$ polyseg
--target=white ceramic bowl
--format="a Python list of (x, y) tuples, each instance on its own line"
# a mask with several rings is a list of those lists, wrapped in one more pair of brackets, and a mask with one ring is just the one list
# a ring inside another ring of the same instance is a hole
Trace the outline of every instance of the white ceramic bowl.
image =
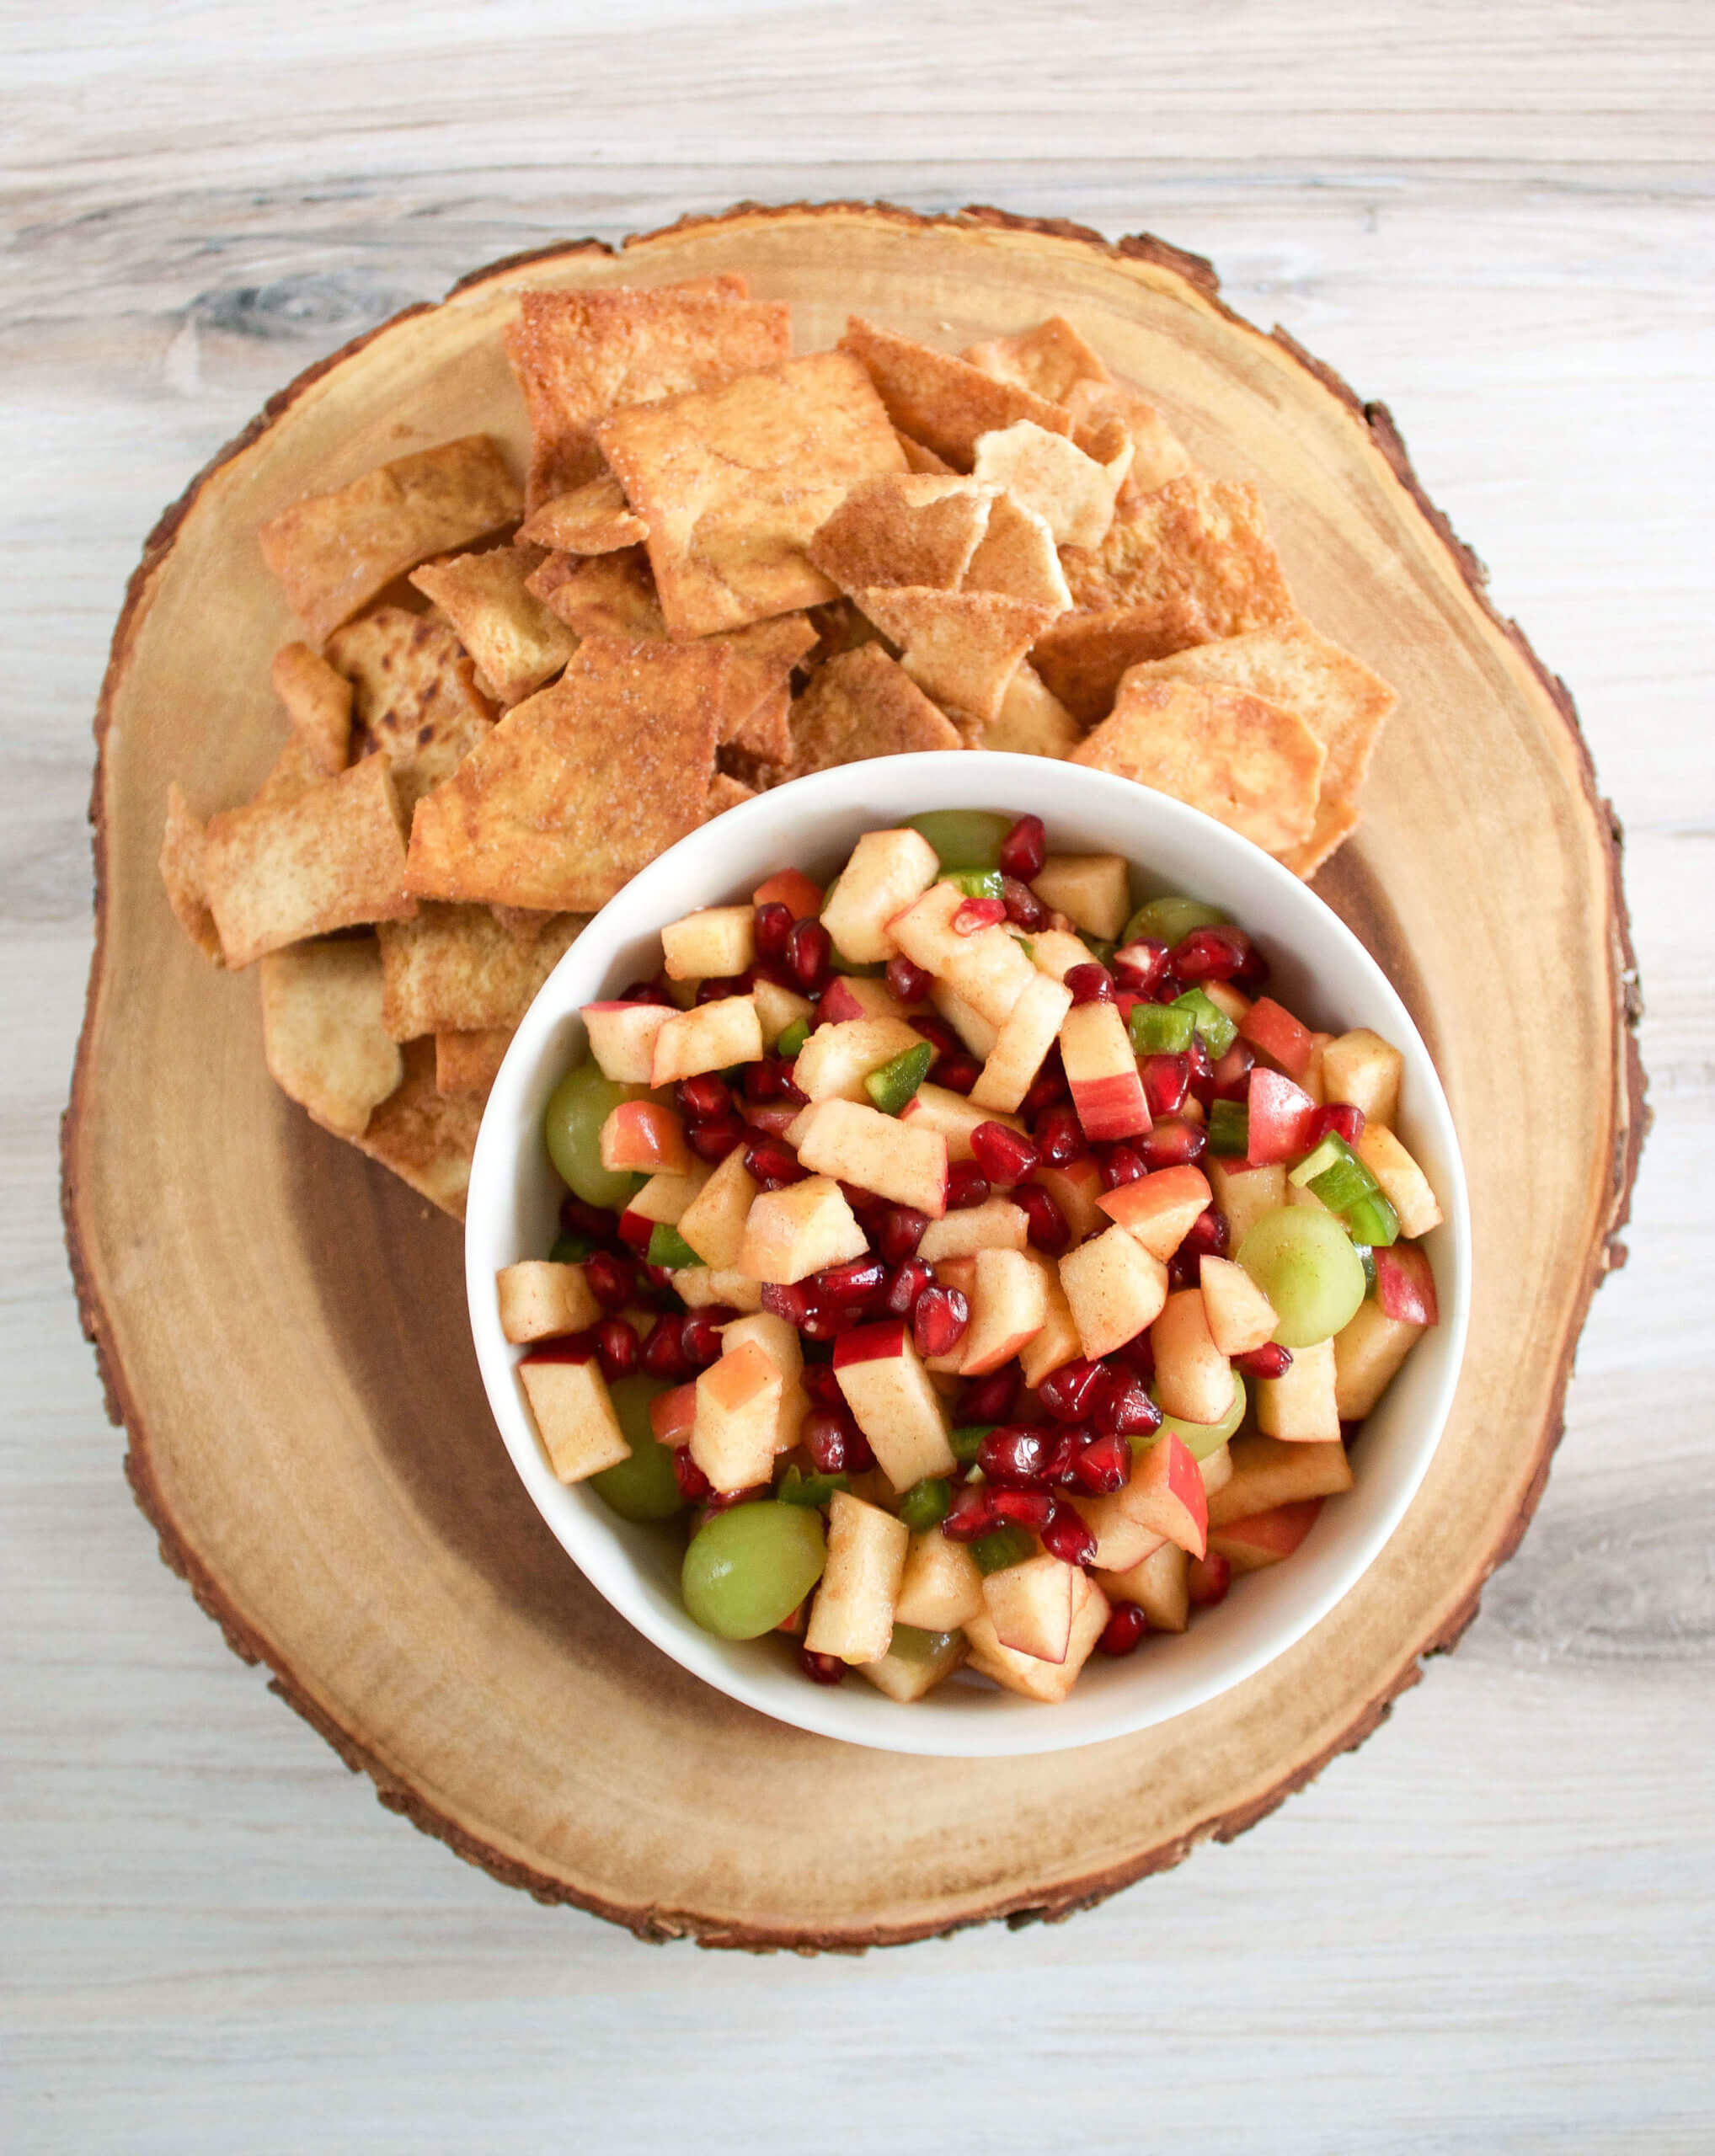
[[(467, 1211), (467, 1284), (474, 1340), (488, 1396), (513, 1461), (544, 1519), (584, 1574), (632, 1624), (679, 1663), (740, 1701), (803, 1729), (886, 1750), (943, 1756), (1006, 1756), (1057, 1750), (1120, 1737), (1184, 1712), (1239, 1683), (1299, 1640), (1345, 1594), (1376, 1557), (1423, 1479), (1452, 1401), (1466, 1333), (1471, 1269), (1467, 1197), (1451, 1114), (1427, 1050), (1399, 998), (1361, 944), (1327, 906), (1270, 857), (1199, 813), (1120, 779), (1063, 762), (983, 751), (883, 758), (821, 773), (769, 792), (710, 822), (652, 863), (602, 910), (557, 967), (520, 1027), (490, 1096), (476, 1150)], [(624, 1524), (589, 1492), (555, 1480), (537, 1439), (497, 1313), (495, 1271), (550, 1247), (562, 1189), (541, 1136), (545, 1103), (560, 1076), (585, 1050), (580, 1008), (658, 969), (660, 928), (693, 908), (744, 898), (773, 870), (793, 865), (825, 881), (864, 831), (943, 807), (1042, 814), (1054, 851), (1119, 851), (1135, 863), (1140, 894), (1176, 889), (1221, 905), (1255, 935), (1272, 962), (1274, 985), (1290, 1008), (1330, 1031), (1367, 1025), (1397, 1046), (1406, 1059), (1400, 1133), (1440, 1196), (1446, 1219), (1424, 1242), (1436, 1277), (1442, 1323), (1420, 1343), (1365, 1428), (1353, 1491), (1329, 1505), (1291, 1561), (1237, 1581), (1226, 1599), (1178, 1637), (1159, 1637), (1120, 1662), (1093, 1657), (1064, 1705), (1035, 1705), (962, 1673), (916, 1705), (894, 1703), (857, 1677), (825, 1689), (804, 1679), (783, 1639), (729, 1643), (699, 1630), (684, 1612), (678, 1588), (682, 1542), (674, 1529)]]

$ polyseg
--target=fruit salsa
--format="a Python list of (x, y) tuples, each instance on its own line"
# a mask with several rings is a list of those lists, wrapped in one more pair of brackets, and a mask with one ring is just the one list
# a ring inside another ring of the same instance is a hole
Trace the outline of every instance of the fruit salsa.
[(793, 868), (771, 876), (746, 903), (708, 907), (664, 928), (660, 972), (583, 1010), (590, 1054), (561, 1079), (547, 1107), (545, 1143), (568, 1191), (553, 1249), (498, 1274), (500, 1314), (549, 1463), (629, 1521), (683, 1524), (683, 1602), (697, 1625), (729, 1640), (785, 1635), (809, 1678), (837, 1684), (851, 1668), (895, 1700), (916, 1700), (963, 1666), (1037, 1702), (1063, 1700), (1093, 1652), (1118, 1657), (1225, 1598), (1233, 1576), (1286, 1560), (1308, 1534), (1323, 1502), (1352, 1486), (1349, 1441), (1438, 1310), (1431, 1267), (1415, 1241), (1442, 1219), (1427, 1178), (1394, 1133), (1403, 1059), (1374, 1032), (1317, 1033), (1267, 993), (1269, 964), (1252, 936), (1212, 906), (1176, 894), (1135, 902), (1133, 865), (1119, 854), (1051, 853), (1041, 819), (948, 810), (863, 835), (826, 891)]

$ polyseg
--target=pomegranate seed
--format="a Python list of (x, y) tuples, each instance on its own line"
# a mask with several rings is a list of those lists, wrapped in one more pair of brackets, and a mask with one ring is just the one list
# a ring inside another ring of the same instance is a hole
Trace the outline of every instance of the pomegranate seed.
[(838, 1657), (814, 1652), (801, 1646), (798, 1657), (800, 1668), (811, 1681), (824, 1686), (836, 1686), (843, 1682), (847, 1665)]
[(615, 1000), (625, 1002), (636, 1002), (671, 1006), (671, 998), (665, 988), (656, 980), (635, 980), (627, 985)]
[(831, 1364), (827, 1363), (806, 1363), (801, 1375), (801, 1383), (809, 1399), (816, 1406), (843, 1411), (844, 1398)]
[(1046, 1065), (1026, 1093), (1021, 1106), (1021, 1111), (1027, 1119), (1033, 1120), (1048, 1107), (1067, 1099), (1069, 1091), (1063, 1071), (1057, 1065), (1054, 1068)]
[(619, 1215), (618, 1235), (621, 1241), (633, 1250), (646, 1251), (655, 1223), (629, 1209)]
[(954, 915), (951, 925), (954, 932), (962, 937), (970, 937), (986, 928), (997, 925), (1007, 919), (1007, 908), (1003, 899), (982, 897), (966, 899)]
[(783, 1138), (799, 1113), (799, 1107), (791, 1102), (762, 1104), (747, 1103), (743, 1112), (744, 1123), (749, 1127), (746, 1134), (747, 1141), (751, 1134), (759, 1132), (770, 1137)]
[(687, 1133), (687, 1142), (701, 1159), (716, 1166), (745, 1140), (749, 1134), (744, 1123), (735, 1115), (731, 1115), (691, 1127)]
[(1071, 993), (1074, 1007), (1093, 1002), (1113, 1002), (1114, 995), (1114, 980), (1106, 968), (1094, 962), (1071, 966), (1063, 978), (1063, 985)]
[(1012, 1486), (1031, 1485), (1041, 1481), (1054, 1445), (1055, 1435), (1045, 1425), (1014, 1422), (992, 1429), (981, 1439), (976, 1463), (990, 1482)]
[(847, 1408), (841, 1406), (812, 1410), (801, 1419), (797, 1437), (818, 1472), (831, 1474), (849, 1471), (852, 1450), (859, 1433)]
[(865, 1257), (830, 1267), (815, 1275), (811, 1283), (816, 1300), (843, 1308), (860, 1306), (881, 1294), (888, 1284), (887, 1268), (879, 1257)]
[(1189, 984), (1228, 981), (1247, 969), (1253, 958), (1253, 947), (1243, 930), (1223, 925), (1194, 928), (1169, 953), (1169, 963), (1182, 980)]
[(923, 1014), (911, 1016), (907, 1022), (919, 1035), (937, 1048), (943, 1057), (964, 1054), (962, 1043), (950, 1026), (938, 1017)]
[(1193, 1558), (1188, 1566), (1187, 1579), (1189, 1598), (1193, 1607), (1213, 1607), (1226, 1598), (1231, 1582), (1230, 1561), (1223, 1554), (1212, 1553), (1200, 1559)]
[(987, 1486), (967, 1485), (958, 1486), (953, 1492), (948, 1512), (941, 1523), (942, 1534), (956, 1542), (971, 1542), (991, 1531), (996, 1524), (996, 1517), (991, 1508), (996, 1492)]
[(1141, 939), (1121, 947), (1114, 955), (1112, 969), (1119, 984), (1132, 993), (1145, 997), (1152, 997), (1165, 966), (1167, 956), (1167, 946), (1151, 939)]
[(1261, 1380), (1274, 1380), (1282, 1377), (1291, 1366), (1293, 1358), (1290, 1351), (1280, 1343), (1271, 1342), (1233, 1358), (1234, 1366), (1247, 1375)]
[(1035, 1532), (1045, 1529), (1054, 1517), (1055, 1500), (1046, 1489), (1014, 1487), (991, 1488), (989, 1497), (990, 1510), (996, 1521), (1012, 1523)]
[(694, 1002), (699, 1006), (718, 1001), (746, 995), (754, 985), (754, 973), (748, 972), (729, 977), (710, 977), (698, 983)]
[(774, 1190), (807, 1178), (809, 1171), (804, 1168), (788, 1146), (780, 1138), (763, 1136), (753, 1139), (745, 1149), (745, 1166), (761, 1190)]
[(969, 1302), (963, 1292), (948, 1286), (934, 1285), (927, 1287), (917, 1298), (911, 1313), (913, 1341), (918, 1354), (926, 1358), (943, 1356), (950, 1353), (968, 1330), (970, 1317)]
[(745, 1503), (760, 1501), (771, 1496), (772, 1485), (760, 1484), (730, 1491), (711, 1490), (703, 1502), (703, 1509), (707, 1514), (717, 1513)]
[(1176, 1114), (1186, 1099), (1190, 1077), (1190, 1062), (1187, 1054), (1174, 1053), (1157, 1053), (1145, 1058), (1141, 1068), (1141, 1081), (1151, 1118), (1157, 1119)]
[(885, 979), (890, 990), (901, 1004), (909, 1006), (927, 1001), (932, 984), (932, 977), (927, 971), (916, 964), (902, 953), (896, 953), (888, 960), (885, 969)]
[(1351, 1103), (1333, 1103), (1317, 1110), (1311, 1123), (1309, 1134), (1312, 1147), (1330, 1134), (1337, 1134), (1349, 1145), (1356, 1146), (1365, 1128), (1365, 1118), (1361, 1109)]
[(814, 1302), (799, 1328), (806, 1338), (820, 1341), (833, 1341), (866, 1321), (866, 1314), (863, 1310)]
[(638, 1339), (629, 1324), (619, 1317), (607, 1319), (596, 1328), (596, 1352), (604, 1379), (610, 1382), (631, 1374), (637, 1369), (639, 1354)]
[(791, 908), (776, 900), (755, 908), (754, 922), (755, 947), (759, 956), (778, 959), (785, 956), (788, 939), (794, 923)]
[(928, 1224), (928, 1215), (915, 1209), (896, 1205), (886, 1207), (879, 1216), (871, 1240), (879, 1252), (891, 1265), (900, 1265), (914, 1254)]
[(642, 1275), (649, 1288), (658, 1293), (673, 1292), (673, 1276), (672, 1268), (645, 1263), (640, 1267)]
[(882, 1306), (892, 1315), (910, 1318), (918, 1298), (934, 1281), (933, 1269), (923, 1260), (912, 1257), (900, 1264), (889, 1280)]
[(1113, 1190), (1142, 1179), (1147, 1171), (1145, 1161), (1135, 1148), (1126, 1144), (1116, 1144), (1108, 1148), (1099, 1161), (1100, 1175), (1105, 1189)]
[(1199, 1258), (1204, 1256), (1224, 1256), (1229, 1245), (1229, 1230), (1226, 1215), (1210, 1206), (1194, 1221), (1181, 1245), (1181, 1249)]
[(1002, 899), (1006, 910), (1006, 917), (1013, 925), (1028, 932), (1034, 932), (1045, 927), (1049, 916), (1048, 909), (1027, 883), (1009, 875), (1002, 878)]
[(673, 1470), (681, 1497), (688, 1504), (700, 1504), (711, 1496), (712, 1487), (706, 1476), (692, 1458), (687, 1445), (672, 1449), (671, 1458)]
[(964, 1096), (970, 1093), (980, 1074), (980, 1064), (969, 1054), (961, 1051), (944, 1057), (934, 1065), (933, 1078), (938, 1085)]
[(1193, 1164), (1203, 1156), (1208, 1142), (1205, 1130), (1200, 1126), (1173, 1117), (1158, 1123), (1138, 1141), (1144, 1164), (1151, 1173), (1167, 1167)]
[(1010, 1416), (1022, 1384), (1022, 1374), (1015, 1361), (969, 1383), (960, 1398), (957, 1419), (961, 1425), (1001, 1424)]
[(983, 1204), (991, 1195), (990, 1183), (975, 1160), (954, 1161), (948, 1167), (946, 1187), (946, 1205), (948, 1211)]
[(1111, 1433), (1091, 1439), (1073, 1455), (1069, 1466), (1069, 1478), (1077, 1488), (1093, 1496), (1111, 1495), (1125, 1488), (1130, 1477), (1134, 1460), (1130, 1445), (1123, 1433)]
[(1038, 1123), (1035, 1134), (1042, 1161), (1052, 1166), (1066, 1166), (1088, 1150), (1077, 1111), (1069, 1104), (1053, 1107), (1044, 1112)]
[(787, 1284), (765, 1282), (761, 1288), (761, 1302), (764, 1310), (781, 1317), (794, 1326), (801, 1329), (813, 1306), (813, 1295), (805, 1283)]
[(1062, 1487), (1071, 1488), (1071, 1470), (1077, 1455), (1091, 1439), (1092, 1433), (1086, 1424), (1076, 1423), (1070, 1425), (1055, 1425), (1049, 1433), (1051, 1442), (1044, 1465), (1043, 1479)]
[(606, 1251), (597, 1251), (585, 1262), (585, 1277), (589, 1288), (604, 1309), (616, 1312), (631, 1300), (635, 1292), (635, 1273), (629, 1262)]
[(1138, 1604), (1121, 1602), (1114, 1606), (1097, 1643), (1100, 1652), (1118, 1659), (1135, 1652), (1149, 1629), (1146, 1614)]
[(1146, 1389), (1146, 1382), (1135, 1373), (1110, 1371), (1107, 1385), (1096, 1408), (1093, 1417), (1102, 1428), (1125, 1437), (1152, 1435), (1162, 1425), (1162, 1412)]
[(1071, 1506), (1055, 1505), (1050, 1519), (1039, 1530), (1044, 1550), (1069, 1566), (1086, 1566), (1093, 1561), (1098, 1546), (1098, 1538)]
[(1088, 1418), (1100, 1398), (1109, 1375), (1104, 1364), (1080, 1358), (1062, 1364), (1044, 1376), (1037, 1386), (1038, 1396), (1044, 1410), (1060, 1423), (1075, 1423)]
[(1012, 1193), (1012, 1201), (1026, 1214), (1028, 1238), (1031, 1245), (1049, 1256), (1059, 1256), (1071, 1245), (1071, 1230), (1056, 1201), (1046, 1188), (1037, 1183), (1026, 1183), (1017, 1186)]
[(746, 1102), (760, 1104), (780, 1099), (780, 1059), (764, 1055), (761, 1059), (745, 1066), (741, 1083)]
[(1041, 872), (1046, 859), (1045, 829), (1042, 819), (1033, 814), (1018, 818), (1001, 843), (998, 863), (1003, 873), (1029, 883)]
[(1206, 1112), (1212, 1104), (1215, 1096), (1214, 1064), (1200, 1036), (1194, 1036), (1186, 1053), (1189, 1067), (1189, 1091)]
[(1236, 1040), (1212, 1067), (1212, 1097), (1239, 1102), (1248, 1101), (1249, 1076), (1257, 1059), (1254, 1049), (1248, 1042)]
[(648, 1375), (680, 1382), (694, 1374), (684, 1356), (679, 1321), (676, 1315), (665, 1315), (657, 1319), (644, 1344), (640, 1357), (641, 1368)]
[(590, 1206), (569, 1191), (560, 1202), (558, 1220), (562, 1231), (583, 1235), (598, 1243), (612, 1243), (618, 1234), (617, 1214), (609, 1209)]
[(681, 1325), (681, 1353), (685, 1361), (694, 1371), (707, 1369), (720, 1358), (721, 1351), (719, 1325), (731, 1321), (723, 1312), (719, 1317), (713, 1310), (701, 1310), (686, 1316)]
[(854, 1214), (860, 1214), (866, 1211), (874, 1211), (884, 1203), (874, 1193), (843, 1179), (836, 1179), (841, 1194)]
[(992, 1182), (1014, 1186), (1028, 1177), (1039, 1163), (1038, 1149), (1028, 1137), (1000, 1123), (991, 1121), (977, 1125), (969, 1138), (975, 1164)]
[(817, 987), (826, 977), (830, 969), (832, 950), (831, 937), (818, 920), (812, 917), (797, 921), (789, 932), (785, 950), (786, 961), (798, 983), (807, 990)]
[(1146, 1329), (1113, 1350), (1109, 1358), (1111, 1366), (1115, 1364), (1130, 1371), (1146, 1385), (1153, 1379), (1155, 1369), (1152, 1344)]

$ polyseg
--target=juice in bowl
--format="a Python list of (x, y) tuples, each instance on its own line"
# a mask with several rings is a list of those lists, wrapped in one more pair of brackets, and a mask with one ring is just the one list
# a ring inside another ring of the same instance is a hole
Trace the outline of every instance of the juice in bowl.
[(1454, 1390), (1468, 1299), (1468, 1224), (1453, 1124), (1426, 1049), (1380, 969), (1328, 908), (1279, 863), (1195, 810), (1110, 775), (1038, 758), (969, 751), (889, 757), (799, 779), (729, 812), (665, 853), (603, 908), (548, 980), (514, 1040), (489, 1102), (474, 1160), (467, 1225), (467, 1293), (483, 1377), (509, 1451), (547, 1522), (593, 1584), (659, 1646), (734, 1698), (805, 1728), (887, 1749), (974, 1756), (1058, 1749), (1143, 1728), (1221, 1693), (1302, 1638), (1373, 1561), (1427, 1469)]

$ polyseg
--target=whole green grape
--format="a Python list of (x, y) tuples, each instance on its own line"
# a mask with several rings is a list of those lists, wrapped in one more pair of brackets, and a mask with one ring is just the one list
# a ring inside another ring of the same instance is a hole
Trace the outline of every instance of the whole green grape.
[(684, 1502), (673, 1468), (671, 1449), (656, 1441), (650, 1420), (649, 1402), (669, 1388), (665, 1382), (644, 1374), (615, 1380), (608, 1387), (622, 1432), (632, 1449), (631, 1457), (590, 1477), (590, 1486), (620, 1518), (638, 1523), (664, 1520), (682, 1510)]
[(827, 1558), (821, 1514), (812, 1508), (763, 1500), (742, 1503), (709, 1517), (693, 1536), (687, 1550), (681, 1579), (687, 1612), (701, 1628), (727, 1639), (754, 1639), (772, 1630), (796, 1609), (820, 1578)]
[(1148, 900), (1135, 912), (1125, 927), (1119, 942), (1122, 946), (1146, 937), (1173, 947), (1194, 928), (1221, 924), (1228, 918), (1219, 908), (1180, 895), (1166, 895)]
[(1285, 1207), (1264, 1216), (1247, 1233), (1236, 1254), (1238, 1262), (1273, 1305), (1279, 1320), (1273, 1338), (1293, 1351), (1315, 1345), (1343, 1330), (1365, 1297), (1365, 1267), (1346, 1232), (1335, 1215), (1308, 1207)]
[(907, 826), (918, 831), (932, 846), (943, 871), (998, 871), (1002, 843), (1011, 829), (1013, 819), (996, 814), (970, 810), (942, 810), (925, 813), (907, 820)]
[(605, 1169), (601, 1164), (600, 1140), (602, 1126), (612, 1110), (624, 1101), (646, 1097), (648, 1087), (606, 1080), (592, 1059), (574, 1067), (560, 1081), (551, 1096), (544, 1116), (544, 1134), (549, 1155), (558, 1174), (578, 1197), (591, 1206), (622, 1209), (634, 1187), (631, 1171)]

